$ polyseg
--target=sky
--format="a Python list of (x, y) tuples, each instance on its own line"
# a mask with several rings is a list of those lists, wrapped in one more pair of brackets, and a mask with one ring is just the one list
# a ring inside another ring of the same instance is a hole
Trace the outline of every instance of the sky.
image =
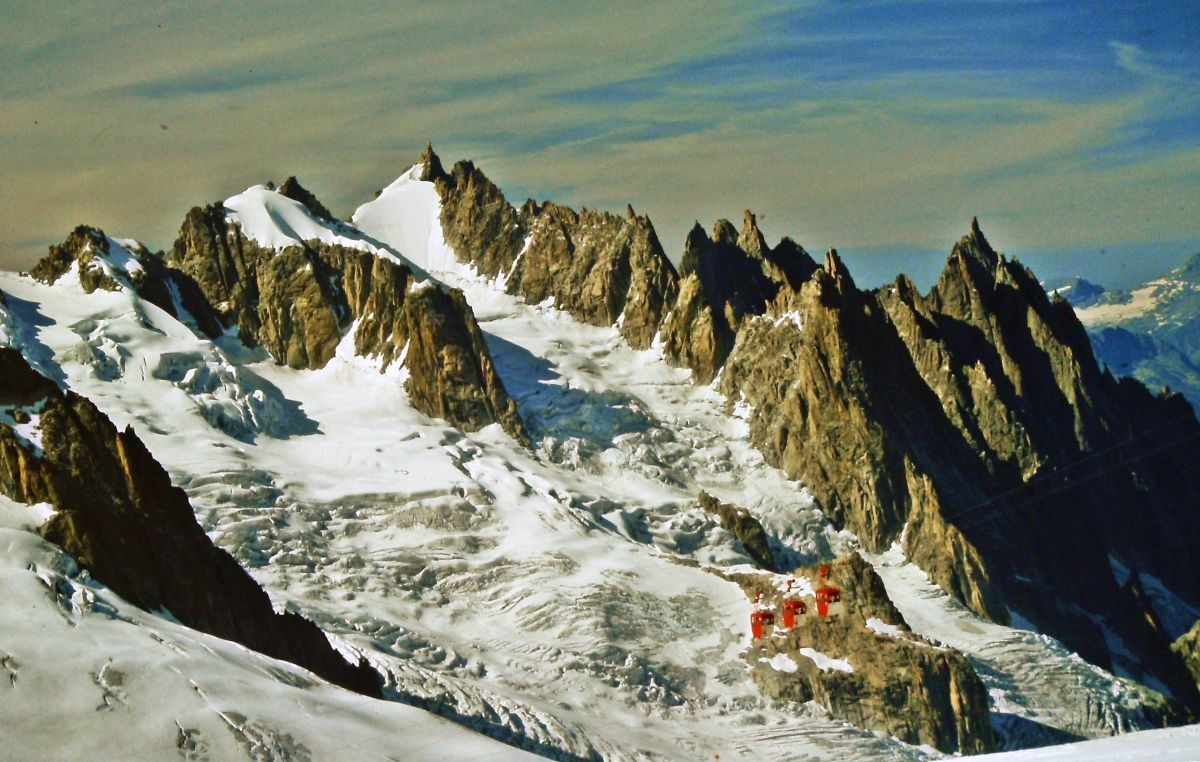
[(759, 2), (350, 2), (334, 8), (320, 2), (73, 2), (5, 0), (0, 38), (0, 268), (27, 268), (80, 223), (160, 249), (170, 246), (188, 209), (234, 195), (250, 185), (293, 175), (343, 218), (412, 164), (428, 141), (447, 164), (470, 158), (517, 203), (528, 197), (616, 211), (628, 204), (652, 218), (668, 255), (677, 261), (687, 229), (754, 210), (770, 243), (789, 235), (816, 256), (837, 247), (861, 286), (877, 286), (903, 271), (927, 288), (974, 216), (995, 246), (1047, 278), (1078, 274), (1111, 287), (1127, 287), (1179, 265), (1200, 246), (1200, 0), (907, 0)]

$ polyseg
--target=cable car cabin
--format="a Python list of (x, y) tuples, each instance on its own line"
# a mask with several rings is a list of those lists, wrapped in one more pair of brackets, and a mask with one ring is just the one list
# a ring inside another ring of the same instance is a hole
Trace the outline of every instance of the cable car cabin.
[(750, 614), (750, 619), (752, 635), (754, 639), (761, 639), (766, 636), (768, 627), (773, 628), (775, 620), (774, 612), (767, 610), (756, 610)]
[(783, 626), (787, 628), (795, 627), (797, 615), (805, 615), (807, 608), (803, 601), (794, 599), (787, 599), (782, 602), (781, 610), (782, 616)]
[(814, 594), (816, 603), (818, 617), (834, 617), (838, 616), (843, 612), (844, 606), (841, 601), (841, 589), (827, 584), (816, 589)]

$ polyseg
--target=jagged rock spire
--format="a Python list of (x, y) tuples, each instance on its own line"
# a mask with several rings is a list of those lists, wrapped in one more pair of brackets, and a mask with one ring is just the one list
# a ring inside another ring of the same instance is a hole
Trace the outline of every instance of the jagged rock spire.
[(747, 209), (744, 213), (743, 226), (736, 245), (752, 257), (759, 260), (763, 260), (767, 258), (770, 252), (764, 236), (758, 226), (756, 216), (753, 212)]
[(738, 237), (738, 233), (731, 222), (727, 219), (721, 218), (715, 222), (711, 238), (712, 242), (719, 245), (726, 244), (736, 246)]
[(335, 219), (332, 212), (317, 199), (315, 195), (301, 185), (295, 176), (289, 176), (277, 190), (280, 194), (302, 204), (315, 216), (331, 221)]
[(425, 166), (420, 179), (423, 181), (435, 181), (446, 176), (442, 163), (432, 147), (431, 142), (427, 144), (420, 157), (418, 163)]
[(990, 271), (994, 269), (999, 260), (999, 256), (987, 240), (980, 227), (977, 216), (972, 218), (970, 230), (955, 246), (954, 253), (963, 255), (981, 264)]

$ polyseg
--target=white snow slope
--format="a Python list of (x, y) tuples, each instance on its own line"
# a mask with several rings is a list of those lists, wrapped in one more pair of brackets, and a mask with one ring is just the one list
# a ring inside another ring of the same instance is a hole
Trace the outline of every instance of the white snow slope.
[[(71, 561), (27, 532), (39, 512), (5, 502), (0, 525), (6, 606), (0, 608), (0, 701), (6, 758), (73, 758), (82, 748), (125, 758), (498, 759), (522, 755), (466, 728), (551, 756), (588, 759), (921, 759), (941, 756), (831, 719), (814, 706), (765, 700), (750, 681), (744, 660), (751, 606), (736, 586), (705, 570), (747, 563), (736, 542), (694, 503), (700, 489), (752, 511), (798, 563), (858, 549), (854, 537), (833, 530), (802, 487), (767, 465), (747, 440), (745, 422), (725, 414), (723, 398), (651, 352), (633, 352), (613, 328), (589, 328), (547, 307), (525, 305), (457, 263), (443, 241), (435, 191), (414, 169), (354, 214), (355, 228), (318, 221), (258, 187), (227, 202), (253, 238), (282, 246), (297, 237), (354, 239), (464, 290), (535, 442), (528, 451), (494, 426), (471, 435), (412, 410), (397, 373), (353, 356), (349, 340), (322, 371), (292, 371), (226, 337), (211, 342), (128, 291), (83, 293), (71, 276), (49, 288), (17, 274), (0, 274), (10, 309), (0, 309), (0, 334), (47, 374), (92, 399), (119, 427), (129, 423), (190, 496), (201, 526), (253, 574), (277, 602), (315, 620), (347, 654), (364, 655), (386, 678), (391, 697), (453, 718), (458, 726), (398, 703), (367, 700), (324, 684), (305, 673), (132, 608), (92, 581), (71, 576)], [(896, 552), (873, 560), (913, 629), (969, 653), (993, 695), (996, 727), (1016, 746), (1098, 737), (1136, 729), (1136, 685), (1086, 665), (1048, 637), (985, 623), (954, 604)], [(1159, 760), (1200, 757), (1200, 734), (1172, 730), (1151, 740)], [(831, 661), (853, 665), (854, 654), (826, 654)]]

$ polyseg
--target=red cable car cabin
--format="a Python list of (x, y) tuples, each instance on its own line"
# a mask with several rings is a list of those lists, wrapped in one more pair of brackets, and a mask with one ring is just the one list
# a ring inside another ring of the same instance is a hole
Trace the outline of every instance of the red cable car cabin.
[[(841, 600), (841, 590), (828, 582), (829, 565), (822, 565), (819, 570), (822, 586), (816, 589), (814, 595), (817, 606), (817, 612), (820, 617), (826, 617), (830, 615), (830, 607), (834, 604), (838, 604)], [(832, 613), (841, 613), (837, 611)]]
[(782, 613), (783, 625), (789, 629), (795, 626), (797, 614), (802, 615), (806, 613), (806, 606), (803, 601), (792, 599), (782, 601)]
[(830, 605), (841, 602), (841, 589), (828, 585), (818, 588), (815, 592), (815, 596), (817, 607), (817, 612), (820, 617), (827, 617), (830, 613)]
[(774, 615), (773, 611), (757, 610), (750, 614), (751, 629), (753, 638), (760, 639), (764, 637), (766, 626), (774, 626)]

